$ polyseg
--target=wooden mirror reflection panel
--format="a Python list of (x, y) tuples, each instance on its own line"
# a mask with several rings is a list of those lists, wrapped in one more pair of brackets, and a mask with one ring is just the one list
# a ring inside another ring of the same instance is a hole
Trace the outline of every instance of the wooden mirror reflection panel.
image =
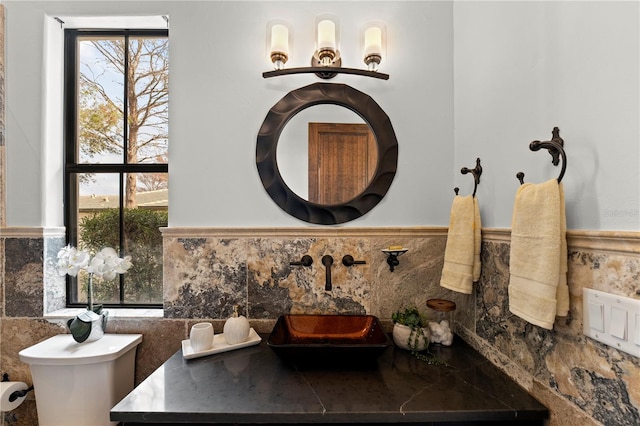
[(308, 198), (310, 202), (327, 205), (340, 204), (356, 197), (368, 186), (375, 172), (377, 164), (377, 150), (375, 137), (367, 124), (351, 123), (318, 123), (310, 122), (309, 127), (308, 166)]

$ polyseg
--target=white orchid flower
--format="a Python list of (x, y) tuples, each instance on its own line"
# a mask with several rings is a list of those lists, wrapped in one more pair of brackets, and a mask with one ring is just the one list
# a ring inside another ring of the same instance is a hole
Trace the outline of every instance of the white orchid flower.
[(111, 280), (115, 278), (117, 274), (113, 268), (113, 266), (107, 263), (102, 263), (95, 266), (94, 269), (93, 274), (98, 277), (102, 278), (106, 280)]
[(124, 274), (127, 270), (133, 266), (131, 260), (131, 256), (124, 256), (126, 257), (120, 259), (115, 268), (115, 271), (120, 274)]
[(57, 256), (58, 260), (57, 265), (57, 270), (60, 276), (64, 276), (68, 273), (70, 269), (68, 260), (70, 255), (71, 250), (71, 246), (67, 245), (59, 250)]
[(105, 260), (106, 261), (110, 259), (115, 259), (119, 258), (118, 254), (114, 248), (109, 247), (105, 247), (95, 256), (100, 256), (104, 258)]
[(95, 255), (91, 260), (91, 261), (88, 266), (87, 270), (90, 274), (94, 274), (100, 276), (101, 276), (103, 268), (104, 263), (104, 259), (97, 255)]
[(91, 260), (88, 266), (87, 270), (90, 274), (94, 274), (96, 276), (107, 280), (111, 280), (115, 278), (117, 274), (122, 274), (126, 272), (132, 264), (131, 263), (131, 257), (120, 258), (114, 248), (106, 247), (96, 254)]
[(79, 269), (70, 264), (69, 265), (68, 259), (59, 259), (58, 263), (57, 264), (57, 270), (59, 275), (62, 276), (67, 275), (67, 274), (71, 276), (77, 276)]
[(69, 258), (69, 263), (80, 269), (84, 269), (89, 263), (90, 255), (87, 251), (83, 250), (78, 250), (74, 248), (71, 251)]
[(117, 274), (124, 274), (132, 265), (130, 255), (123, 258), (118, 257), (118, 252), (111, 247), (106, 247), (101, 250), (92, 257), (87, 250), (80, 250), (71, 246), (65, 246), (58, 251), (58, 258), (57, 267), (59, 275), (70, 275), (73, 277), (77, 276), (79, 271), (83, 270), (100, 278), (111, 280), (115, 278)]
[(57, 257), (59, 259), (68, 259), (71, 251), (72, 251), (73, 248), (69, 245), (67, 245), (59, 250)]
[(89, 262), (90, 256), (88, 252), (83, 250), (78, 250), (74, 247), (66, 246), (59, 251), (58, 256), (58, 261), (57, 266), (59, 275), (63, 275), (67, 274), (76, 277), (79, 271), (86, 268)]

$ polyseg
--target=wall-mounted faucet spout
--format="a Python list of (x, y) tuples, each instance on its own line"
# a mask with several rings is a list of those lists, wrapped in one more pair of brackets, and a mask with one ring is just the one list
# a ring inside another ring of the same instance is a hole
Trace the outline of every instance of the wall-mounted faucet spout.
[(331, 291), (332, 289), (331, 274), (331, 264), (332, 266), (334, 260), (332, 256), (328, 255), (326, 255), (322, 257), (322, 262), (326, 269), (326, 279), (325, 290), (327, 291)]

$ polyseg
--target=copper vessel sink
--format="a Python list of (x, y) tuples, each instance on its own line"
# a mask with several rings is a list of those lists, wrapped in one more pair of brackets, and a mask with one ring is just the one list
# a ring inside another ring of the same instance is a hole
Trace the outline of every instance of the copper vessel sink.
[(319, 365), (340, 365), (353, 362), (365, 362), (377, 359), (391, 343), (390, 339), (383, 329), (377, 317), (369, 315), (337, 315), (290, 314), (280, 316), (266, 343), (282, 358), (291, 362)]

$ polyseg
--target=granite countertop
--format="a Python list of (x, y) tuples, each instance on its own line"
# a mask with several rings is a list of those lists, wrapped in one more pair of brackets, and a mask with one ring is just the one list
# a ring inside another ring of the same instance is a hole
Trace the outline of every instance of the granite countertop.
[(391, 345), (373, 365), (347, 368), (296, 366), (283, 361), (266, 344), (267, 335), (262, 335), (262, 342), (256, 346), (189, 360), (184, 359), (181, 349), (138, 386), (111, 410), (111, 420), (127, 424), (198, 423), (202, 424), (229, 423), (402, 423), (423, 422), (467, 424), (484, 421), (542, 425), (549, 412), (546, 408), (457, 336), (451, 348), (431, 344), (431, 351), (452, 367), (429, 365)]

